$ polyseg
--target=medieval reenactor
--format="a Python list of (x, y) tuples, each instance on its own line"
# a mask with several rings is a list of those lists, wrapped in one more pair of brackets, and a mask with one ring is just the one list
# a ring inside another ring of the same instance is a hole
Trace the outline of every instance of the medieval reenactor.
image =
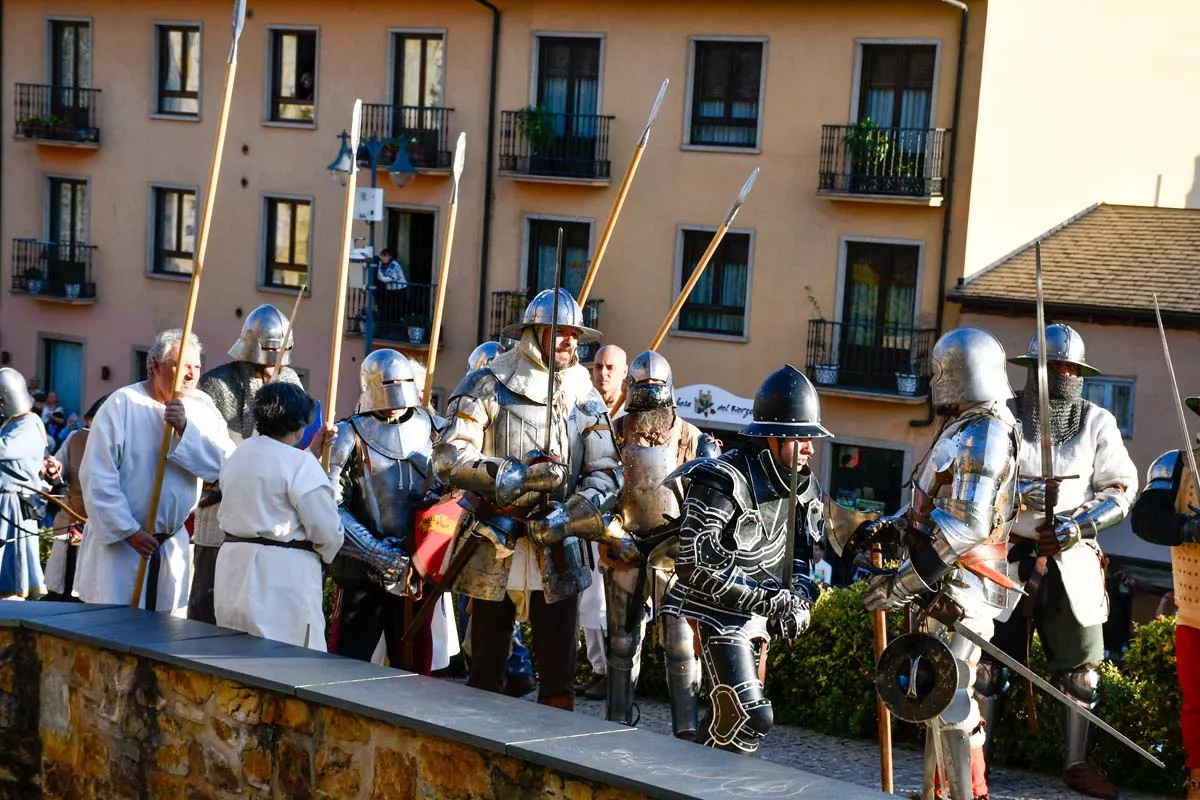
[(714, 458), (694, 459), (668, 475), (667, 480), (690, 479), (682, 507), (675, 581), (661, 612), (697, 622), (704, 660), (711, 680), (710, 706), (696, 734), (697, 743), (748, 755), (754, 753), (773, 725), (772, 707), (764, 692), (766, 650), (772, 635), (793, 640), (808, 628), (811, 604), (819, 595), (798, 552), (807, 554), (809, 542), (825, 535), (821, 490), (807, 462), (814, 453), (813, 439), (832, 436), (821, 424), (819, 398), (808, 377), (789, 364), (767, 377), (754, 398), (752, 423), (740, 430), (752, 443)]
[[(200, 376), (199, 389), (210, 396), (227, 425), (230, 437), (236, 444), (254, 435), (255, 423), (253, 411), (255, 397), (262, 386), (274, 380), (300, 385), (299, 375), (289, 365), (293, 342), (288, 330), (288, 319), (274, 306), (263, 304), (246, 315), (239, 337), (227, 352), (232, 361), (220, 365)], [(192, 584), (188, 607), (188, 618), (215, 624), (213, 595), (217, 554), (225, 535), (217, 521), (221, 493), (217, 484), (206, 484), (201, 501), (195, 512), (193, 542), (195, 546)], [(280, 374), (275, 375), (276, 366), (281, 363)]]
[[(908, 555), (895, 573), (873, 577), (864, 594), (864, 605), (871, 611), (898, 609), (915, 600), (929, 601), (935, 593), (944, 594), (963, 611), (956, 628), (965, 627), (986, 640), (992, 636), (994, 619), (1008, 605), (1011, 584), (1005, 576), (1008, 534), (1016, 516), (1019, 425), (1006, 402), (1013, 396), (1007, 377), (1003, 347), (991, 334), (975, 328), (959, 328), (942, 335), (932, 350), (931, 401), (943, 420), (939, 435), (915, 474), (911, 507), (892, 519), (905, 521)], [(981, 649), (956, 630), (929, 616), (922, 616), (920, 626), (946, 643), (960, 675), (953, 701), (932, 720), (926, 740), (925, 792), (934, 791), (941, 770), (941, 786), (948, 786), (952, 800), (971, 800), (988, 796), (982, 749), (986, 734), (978, 703), (970, 694)]]
[(435, 446), (434, 463), (441, 481), (466, 492), (472, 521), (468, 535), (460, 540), (448, 571), (456, 591), (471, 596), (470, 686), (501, 693), (514, 620), (529, 620), (533, 626), (540, 677), (538, 702), (573, 710), (578, 628), (578, 595), (592, 580), (580, 537), (600, 538), (621, 487), (621, 473), (607, 411), (576, 355), (578, 340), (598, 337), (600, 332), (584, 326), (582, 308), (566, 290), (545, 290), (532, 299), (520, 322), (505, 328), (505, 335), (519, 341), (516, 347), (466, 375), (449, 399), (446, 427)]
[[(1027, 354), (1009, 361), (1028, 368), (1026, 387), (1009, 405), (1023, 425), (1020, 453), (1020, 497), (1031, 514), (1020, 515), (1012, 529), (1008, 557), (1010, 578), (1025, 583), (1029, 596), (1011, 595), (1009, 607), (998, 616), (993, 643), (1011, 655), (1025, 662), (1032, 632), (1036, 628), (1047, 657), (1047, 667), (1063, 691), (1090, 710), (1099, 703), (1100, 665), (1104, 658), (1103, 626), (1109, 612), (1098, 533), (1124, 520), (1137, 491), (1137, 473), (1112, 412), (1083, 399), (1084, 379), (1100, 373), (1086, 362), (1084, 344), (1077, 331), (1062, 323), (1045, 327), (1049, 406), (1049, 419), (1054, 475), (1069, 476), (1049, 483), (1043, 478), (1039, 452), (1038, 337), (1033, 336)], [(1063, 773), (1068, 788), (1094, 797), (1116, 798), (1116, 787), (1086, 759), (1095, 733), (1090, 723), (1064, 706), (1060, 714), (1065, 739)], [(1008, 669), (986, 654), (979, 663), (975, 691), (988, 734), (988, 762), (1008, 686)], [(1048, 501), (1057, 523), (1051, 528), (1044, 523)]]
[[(713, 439), (677, 415), (670, 363), (657, 352), (648, 350), (636, 356), (629, 368), (624, 415), (613, 420), (614, 436), (621, 454), (625, 479), (616, 522), (655, 556), (648, 563), (630, 539), (625, 547), (608, 546), (600, 550), (606, 600), (608, 640), (607, 663), (607, 719), (633, 725), (634, 698), (650, 601), (657, 612), (674, 578), (674, 551), (679, 547), (675, 536), (656, 544), (656, 535), (665, 530), (677, 530), (684, 490), (679, 480), (666, 481), (667, 476), (696, 457), (716, 458), (721, 451)], [(675, 736), (692, 740), (697, 733), (701, 668), (692, 627), (682, 616), (663, 614), (661, 637), (667, 664), (667, 680)]]
[(33, 400), (27, 388), (24, 376), (12, 367), (0, 368), (0, 598), (45, 594), (46, 590), (39, 554), (38, 533), (41, 519), (45, 514), (44, 505), (29, 488), (40, 489), (47, 444), (47, 434), (41, 418), (33, 409)]

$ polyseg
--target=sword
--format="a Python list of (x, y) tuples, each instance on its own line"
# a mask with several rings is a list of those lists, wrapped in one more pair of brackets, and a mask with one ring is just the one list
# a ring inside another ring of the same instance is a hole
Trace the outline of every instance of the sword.
[(781, 573), (781, 577), (784, 591), (791, 591), (793, 574), (798, 488), (798, 458), (799, 440), (793, 440), (794, 447), (791, 462), (791, 470), (787, 537), (785, 541), (785, 558)]
[(1040, 454), (1042, 477), (1047, 483), (1046, 501), (1044, 505), (1044, 524), (1052, 529), (1055, 523), (1054, 510), (1057, 492), (1051, 487), (1051, 482), (1055, 481), (1052, 445), (1050, 427), (1048, 372), (1048, 358), (1046, 347), (1043, 278), (1040, 241), (1035, 244), (1036, 274), (1036, 331), (1038, 354), (1037, 369)]
[(1183, 438), (1183, 451), (1186, 455), (1194, 486), (1200, 487), (1200, 471), (1198, 471), (1188, 428), (1183, 411), (1180, 395), (1158, 302), (1157, 293), (1153, 294), (1157, 322), (1169, 375), (1171, 380), (1180, 431)]
[(563, 228), (559, 227), (558, 232), (554, 268), (554, 288), (552, 308), (552, 316), (548, 351), (545, 355), (547, 361), (548, 377), (545, 444), (544, 455), (548, 458), (552, 458), (551, 449), (553, 438), (553, 418), (556, 369), (556, 357), (557, 337), (559, 326), (559, 293), (561, 286), (561, 266), (563, 258)]

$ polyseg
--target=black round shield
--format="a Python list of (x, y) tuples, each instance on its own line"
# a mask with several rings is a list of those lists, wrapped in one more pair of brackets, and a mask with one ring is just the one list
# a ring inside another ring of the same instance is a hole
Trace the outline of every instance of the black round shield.
[(876, 687), (884, 703), (895, 716), (908, 722), (923, 722), (934, 718), (944, 711), (954, 698), (959, 683), (957, 661), (947, 645), (939, 639), (927, 633), (910, 633), (896, 638), (886, 647), (879, 660), (876, 672)]

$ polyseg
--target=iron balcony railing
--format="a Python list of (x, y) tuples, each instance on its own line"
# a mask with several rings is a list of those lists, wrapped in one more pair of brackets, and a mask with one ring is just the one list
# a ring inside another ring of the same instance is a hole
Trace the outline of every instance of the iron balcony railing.
[[(374, 291), (375, 305), (373, 338), (395, 342), (407, 342), (413, 344), (429, 344), (434, 305), (436, 285), (408, 283), (403, 288), (391, 289), (381, 282)], [(363, 288), (350, 288), (347, 299), (347, 334), (364, 337), (367, 324), (367, 291)]]
[[(377, 104), (363, 104), (360, 134), (365, 139), (372, 136), (382, 139), (406, 137), (409, 160), (417, 169), (447, 169), (451, 166), (452, 154), (449, 139), (449, 118), (452, 108)], [(390, 165), (395, 158), (396, 146), (390, 144), (382, 149), (379, 163), (383, 166)]]
[(809, 320), (806, 367), (809, 376), (815, 384), (913, 396), (928, 394), (931, 371), (931, 353), (936, 337), (936, 330), (899, 325), (880, 325), (836, 322), (820, 319)]
[(95, 299), (95, 290), (92, 266), (96, 246), (71, 242), (53, 242), (34, 239), (15, 239), (13, 245), (12, 292), (64, 299)]
[(882, 128), (866, 123), (855, 125), (823, 125), (818, 190), (823, 193), (923, 197), (940, 197), (944, 193), (950, 131), (946, 129)]
[(499, 171), (519, 175), (605, 180), (610, 179), (609, 141), (612, 116), (554, 113), (528, 109), (519, 111), (502, 111)]
[[(489, 338), (493, 340), (500, 340), (502, 330), (506, 326), (520, 321), (528, 304), (538, 292), (531, 290), (517, 290), (513, 291), (494, 291), (492, 295)], [(590, 327), (599, 329), (599, 311), (604, 299), (589, 299), (584, 306), (584, 324)], [(581, 342), (578, 346), (578, 359), (585, 363), (592, 361), (602, 343), (596, 342)]]
[(36, 140), (65, 142), (75, 144), (100, 144), (100, 131), (97, 121), (97, 100), (101, 90), (62, 86), (26, 84), (17, 83), (15, 87), (15, 110), (14, 117), (17, 137)]

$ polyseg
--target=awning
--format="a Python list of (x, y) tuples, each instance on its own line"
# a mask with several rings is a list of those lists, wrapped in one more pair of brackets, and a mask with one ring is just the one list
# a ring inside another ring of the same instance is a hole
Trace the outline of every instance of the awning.
[(699, 427), (720, 430), (737, 431), (752, 421), (753, 399), (740, 397), (714, 385), (698, 384), (676, 389), (677, 413), (683, 418)]

